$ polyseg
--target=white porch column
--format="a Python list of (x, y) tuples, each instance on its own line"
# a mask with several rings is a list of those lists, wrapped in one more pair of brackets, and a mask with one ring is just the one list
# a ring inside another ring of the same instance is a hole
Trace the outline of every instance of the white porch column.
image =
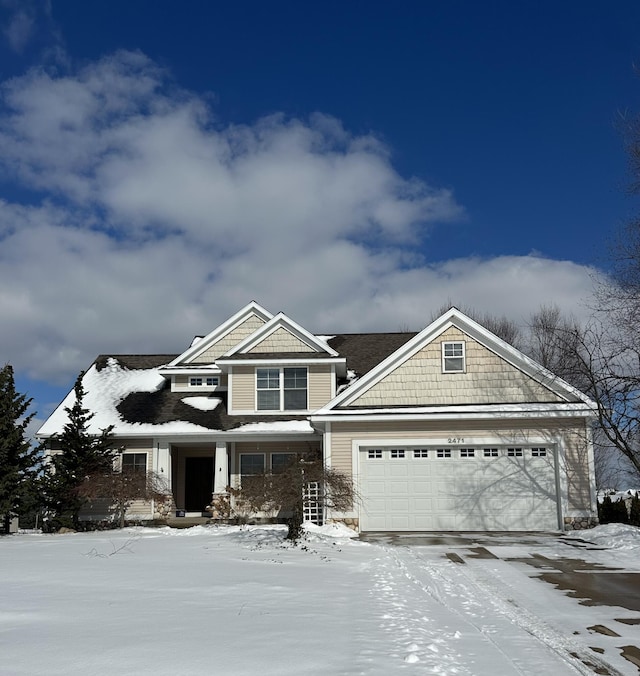
[(156, 441), (156, 454), (154, 466), (154, 470), (165, 480), (168, 489), (172, 490), (171, 463), (171, 459), (169, 445), (167, 441), (161, 440), (163, 441)]
[(227, 442), (216, 442), (215, 461), (214, 494), (223, 494), (227, 492), (227, 488), (229, 481), (228, 474), (229, 462), (227, 446)]

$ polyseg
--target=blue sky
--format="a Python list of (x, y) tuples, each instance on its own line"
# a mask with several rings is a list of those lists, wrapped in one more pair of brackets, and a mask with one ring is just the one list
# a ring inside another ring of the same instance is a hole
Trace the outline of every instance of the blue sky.
[(640, 111), (640, 82), (633, 65), (640, 62), (640, 5), (636, 2), (446, 2), (221, 3), (113, 0), (31, 2), (6, 0), (0, 3), (0, 199), (0, 310), (3, 318), (0, 357), (16, 366), (19, 386), (33, 397), (42, 418), (98, 352), (181, 352), (194, 334), (205, 333), (252, 298), (320, 332), (420, 328), (446, 300), (524, 320), (538, 305), (551, 302), (580, 315), (588, 301), (593, 268), (606, 268), (606, 247), (617, 227), (639, 208), (626, 193), (626, 160), (616, 126), (621, 114)]

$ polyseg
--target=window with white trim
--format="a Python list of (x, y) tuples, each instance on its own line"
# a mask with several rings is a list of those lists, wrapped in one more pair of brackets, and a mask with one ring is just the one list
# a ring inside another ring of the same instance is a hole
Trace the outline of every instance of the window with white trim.
[(475, 457), (475, 449), (471, 448), (461, 448), (460, 451), (460, 457), (463, 458), (471, 458)]
[(122, 456), (122, 472), (146, 472), (147, 460), (147, 453), (124, 453)]
[(382, 450), (380, 449), (369, 449), (368, 452), (368, 458), (371, 459), (382, 459)]
[(436, 449), (436, 454), (437, 458), (451, 458), (452, 454), (451, 449), (446, 448), (448, 449)]
[(428, 449), (423, 448), (421, 449), (414, 449), (413, 453), (413, 457), (416, 458), (428, 458)]
[(507, 451), (507, 456), (510, 457), (523, 457), (523, 452), (522, 448), (508, 448)]
[(457, 341), (453, 342), (442, 342), (442, 369), (443, 373), (461, 373), (465, 372), (465, 345), (464, 341)]
[(265, 453), (242, 453), (240, 456), (240, 473), (241, 477), (263, 474), (265, 470)]
[(499, 457), (499, 453), (498, 448), (485, 448), (484, 450), (483, 448), (483, 453), (484, 457)]
[(546, 448), (542, 447), (535, 447), (531, 449), (531, 453), (532, 457), (546, 457), (547, 453), (547, 452)]
[(391, 449), (390, 452), (390, 457), (393, 459), (398, 459), (405, 458), (405, 450), (403, 449)]
[(256, 410), (307, 410), (307, 391), (308, 371), (307, 367), (289, 367), (279, 368), (256, 368)]
[(293, 461), (295, 457), (295, 453), (285, 452), (279, 453), (271, 453), (271, 474), (278, 474), (283, 472), (290, 466)]
[(189, 378), (189, 387), (201, 387), (205, 385), (209, 387), (217, 387), (219, 384), (219, 377), (208, 377), (204, 378), (200, 376), (193, 376)]

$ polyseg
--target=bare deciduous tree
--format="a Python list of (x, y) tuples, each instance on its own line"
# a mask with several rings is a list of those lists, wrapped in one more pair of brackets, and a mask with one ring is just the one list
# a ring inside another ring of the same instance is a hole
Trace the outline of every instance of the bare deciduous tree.
[(242, 486), (231, 491), (237, 505), (254, 513), (278, 514), (286, 519), (288, 530), (287, 538), (296, 541), (301, 537), (304, 516), (306, 491), (309, 484), (317, 484), (319, 489), (316, 500), (326, 508), (339, 511), (346, 511), (352, 508), (355, 497), (354, 488), (350, 477), (336, 470), (325, 466), (319, 453), (312, 452), (293, 456), (291, 462), (276, 473), (263, 473), (242, 477)]
[(130, 469), (124, 469), (120, 471), (116, 469), (110, 471), (99, 472), (89, 476), (76, 488), (81, 498), (88, 501), (103, 500), (108, 502), (121, 528), (125, 526), (125, 518), (128, 508), (137, 500), (165, 500), (168, 492), (165, 480), (161, 476), (154, 472), (137, 471)]

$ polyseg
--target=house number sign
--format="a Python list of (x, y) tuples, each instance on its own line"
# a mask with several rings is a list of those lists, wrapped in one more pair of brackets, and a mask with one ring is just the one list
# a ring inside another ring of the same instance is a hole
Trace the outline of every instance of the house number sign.
[(447, 443), (452, 444), (456, 444), (465, 443), (465, 439), (462, 437), (448, 437), (447, 439)]

